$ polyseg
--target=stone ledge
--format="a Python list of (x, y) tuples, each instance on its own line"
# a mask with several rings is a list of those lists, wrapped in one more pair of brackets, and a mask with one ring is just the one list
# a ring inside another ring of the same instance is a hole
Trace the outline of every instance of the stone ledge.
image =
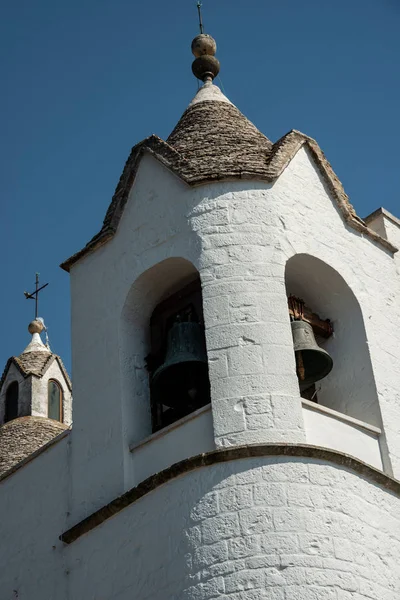
[(377, 436), (382, 435), (382, 430), (379, 428), (359, 420), (355, 418), (312, 401), (302, 398), (301, 401), (303, 408), (324, 414), (328, 415), (334, 419), (339, 420), (352, 426), (364, 430)]
[(302, 444), (257, 444), (213, 451), (195, 456), (179, 462), (160, 472), (149, 477), (138, 485), (81, 521), (61, 535), (59, 539), (65, 543), (70, 544), (99, 525), (160, 486), (174, 479), (179, 476), (199, 468), (240, 459), (275, 456), (280, 456), (317, 459), (345, 467), (396, 494), (400, 497), (400, 481), (392, 478), (380, 471), (353, 457), (340, 452), (321, 447)]
[(131, 453), (145, 445), (165, 436), (171, 431), (182, 426), (188, 422), (207, 412), (211, 412), (211, 403), (210, 403), (187, 415), (167, 426), (159, 430), (136, 443), (132, 444), (129, 449)]

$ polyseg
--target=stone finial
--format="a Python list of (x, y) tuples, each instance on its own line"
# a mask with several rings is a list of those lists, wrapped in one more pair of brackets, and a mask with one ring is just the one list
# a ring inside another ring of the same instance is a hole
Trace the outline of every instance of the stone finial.
[(217, 48), (215, 40), (210, 35), (206, 34), (200, 34), (193, 39), (191, 48), (194, 56), (198, 58), (204, 55), (215, 56)]
[(37, 318), (30, 322), (28, 329), (29, 333), (32, 335), (32, 339), (21, 355), (27, 354), (31, 352), (45, 352), (50, 353), (50, 349), (43, 342), (40, 335), (45, 328), (43, 320), (41, 318)]
[(192, 72), (197, 78), (204, 82), (213, 80), (218, 75), (220, 68), (220, 64), (215, 55), (217, 47), (214, 39), (210, 35), (202, 33), (194, 38), (192, 42), (192, 52), (196, 58), (192, 64)]
[(43, 331), (44, 327), (44, 326), (43, 322), (37, 319), (36, 319), (32, 321), (31, 321), (28, 327), (28, 330), (30, 334), (38, 333), (39, 334)]

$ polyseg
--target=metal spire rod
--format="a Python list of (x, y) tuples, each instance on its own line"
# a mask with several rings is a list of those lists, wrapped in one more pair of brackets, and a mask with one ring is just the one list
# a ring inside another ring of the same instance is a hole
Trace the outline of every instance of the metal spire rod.
[(200, 0), (198, 0), (197, 5), (198, 13), (199, 17), (199, 21), (200, 33), (202, 34), (204, 33), (204, 29), (203, 25), (201, 7), (202, 9), (202, 4)]
[(38, 302), (39, 292), (48, 286), (48, 282), (39, 288), (39, 273), (36, 273), (35, 285), (35, 289), (36, 290), (31, 293), (29, 293), (25, 291), (24, 294), (26, 299), (31, 299), (35, 300), (35, 319), (39, 318), (38, 317)]

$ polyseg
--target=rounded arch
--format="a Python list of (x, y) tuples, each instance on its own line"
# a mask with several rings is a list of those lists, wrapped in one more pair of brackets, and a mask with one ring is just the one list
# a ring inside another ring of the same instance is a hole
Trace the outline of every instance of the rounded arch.
[(18, 417), (19, 403), (19, 385), (16, 380), (11, 382), (8, 386), (6, 391), (5, 410), (4, 422), (8, 422)]
[(149, 325), (151, 316), (156, 306), (165, 299), (199, 277), (198, 271), (190, 261), (180, 257), (172, 257), (154, 265), (141, 274), (132, 285), (127, 295), (121, 314), (119, 326), (121, 383), (124, 430), (130, 444), (134, 443), (152, 433), (150, 395), (146, 358), (151, 351), (150, 329)]
[(49, 379), (48, 384), (48, 418), (56, 421), (63, 422), (63, 390), (61, 384), (57, 380), (53, 379)]
[(324, 319), (331, 319), (334, 331), (333, 335), (327, 339), (317, 339), (318, 344), (329, 352), (333, 360), (333, 369), (327, 377), (316, 384), (319, 402), (328, 407), (381, 428), (381, 418), (376, 388), (369, 351), (364, 321), (360, 305), (355, 295), (346, 281), (335, 269), (316, 257), (306, 254), (296, 254), (287, 261), (285, 272), (286, 293), (302, 298), (310, 309)]

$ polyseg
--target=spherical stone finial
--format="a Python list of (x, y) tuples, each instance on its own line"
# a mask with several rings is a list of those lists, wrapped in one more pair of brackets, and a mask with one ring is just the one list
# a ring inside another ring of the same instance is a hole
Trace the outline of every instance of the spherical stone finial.
[(40, 321), (36, 319), (32, 321), (31, 322), (28, 327), (28, 330), (30, 334), (39, 333), (39, 334), (43, 331), (44, 327), (44, 324)]
[(204, 55), (195, 59), (192, 65), (192, 71), (196, 78), (200, 79), (204, 82), (208, 80), (213, 80), (218, 74), (220, 70), (220, 64), (217, 58), (213, 56), (209, 55)]
[(204, 33), (197, 36), (193, 39), (191, 47), (193, 55), (197, 58), (206, 55), (215, 56), (217, 48), (215, 40), (209, 35)]
[(192, 71), (196, 78), (200, 79), (204, 82), (213, 80), (218, 75), (220, 68), (220, 64), (215, 55), (217, 47), (214, 39), (208, 34), (201, 33), (201, 34), (195, 37), (192, 42), (192, 52), (196, 58), (192, 64)]

